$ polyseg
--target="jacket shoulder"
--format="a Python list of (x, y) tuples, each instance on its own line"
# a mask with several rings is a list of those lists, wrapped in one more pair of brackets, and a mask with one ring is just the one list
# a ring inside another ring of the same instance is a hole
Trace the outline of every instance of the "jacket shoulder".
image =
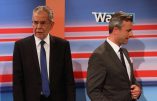
[(50, 37), (53, 42), (63, 44), (68, 43), (70, 42), (62, 38), (55, 36), (50, 36)]
[(31, 41), (32, 39), (33, 41), (34, 36), (32, 35), (33, 36), (29, 36), (25, 38), (19, 40), (14, 43), (16, 43), (20, 44), (21, 43), (26, 43)]
[(101, 55), (102, 53), (103, 55), (106, 50), (106, 43), (105, 42), (103, 43), (95, 49), (93, 53), (100, 54)]

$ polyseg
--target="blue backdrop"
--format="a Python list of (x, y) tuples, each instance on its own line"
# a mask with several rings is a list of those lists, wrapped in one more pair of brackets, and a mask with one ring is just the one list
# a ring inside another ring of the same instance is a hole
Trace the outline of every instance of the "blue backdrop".
[(85, 85), (86, 79), (86, 74), (88, 63), (88, 59), (93, 50), (106, 40), (107, 35), (108, 37), (108, 31), (107, 29), (108, 23), (106, 22), (97, 23), (94, 13), (100, 14), (98, 19), (103, 17), (100, 15), (104, 13), (110, 14), (117, 11), (122, 11), (127, 12), (133, 14), (134, 18), (134, 38), (129, 40), (129, 44), (125, 46), (130, 53), (131, 58), (134, 64), (134, 68), (137, 80), (142, 84), (143, 92), (139, 100), (140, 101), (156, 101), (157, 89), (157, 49), (156, 45), (157, 41), (157, 13), (154, 12), (157, 11), (157, 1), (155, 0), (147, 1), (149, 0), (141, 0), (143, 1), (138, 0), (134, 1), (128, 0), (66, 0), (66, 5), (65, 28), (65, 38), (70, 41), (73, 57), (73, 64), (75, 75), (75, 80), (77, 83), (77, 101), (89, 101), (88, 97), (86, 93)]
[[(134, 33), (135, 37), (130, 40), (128, 45), (124, 46), (129, 50), (132, 60), (134, 63), (134, 70), (137, 72), (136, 77), (141, 84), (142, 84), (143, 92), (139, 101), (156, 101), (157, 89), (157, 49), (156, 45), (157, 41), (157, 13), (154, 12), (157, 11), (157, 1), (155, 0), (148, 1), (148, 0), (137, 1), (125, 0), (66, 0), (66, 7), (65, 12), (66, 10), (65, 21), (65, 38), (70, 41), (73, 59), (73, 64), (75, 79), (77, 86), (77, 101), (90, 101), (86, 93), (85, 85), (86, 79), (86, 73), (88, 64), (88, 59), (90, 55), (96, 47), (100, 45), (105, 40), (108, 35), (107, 24), (106, 22), (102, 23), (97, 23), (94, 14), (91, 12), (100, 13), (112, 13), (120, 10), (134, 14)], [(12, 55), (14, 43), (18, 39), (23, 38), (32, 34), (31, 29), (32, 9), (38, 5), (45, 5), (45, 0), (1, 0), (0, 3), (0, 101), (12, 101)]]

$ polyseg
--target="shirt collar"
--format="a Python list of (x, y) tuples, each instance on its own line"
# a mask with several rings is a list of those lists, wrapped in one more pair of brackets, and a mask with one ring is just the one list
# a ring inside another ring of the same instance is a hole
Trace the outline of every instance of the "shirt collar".
[[(47, 38), (44, 38), (45, 43), (49, 45), (50, 43), (50, 35), (49, 34), (45, 37)], [(37, 37), (34, 35), (36, 44), (36, 46), (40, 45), (41, 39)]]
[(107, 37), (107, 41), (111, 46), (116, 53), (118, 53), (120, 48), (122, 47), (120, 47), (114, 43), (108, 38)]

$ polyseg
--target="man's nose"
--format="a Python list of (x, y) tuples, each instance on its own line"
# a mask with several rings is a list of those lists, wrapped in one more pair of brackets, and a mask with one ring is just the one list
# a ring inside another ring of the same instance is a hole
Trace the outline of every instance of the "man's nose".
[(40, 24), (39, 22), (37, 25), (37, 28), (41, 28), (42, 26), (41, 22)]
[(133, 37), (133, 32), (131, 30), (129, 33), (129, 37)]

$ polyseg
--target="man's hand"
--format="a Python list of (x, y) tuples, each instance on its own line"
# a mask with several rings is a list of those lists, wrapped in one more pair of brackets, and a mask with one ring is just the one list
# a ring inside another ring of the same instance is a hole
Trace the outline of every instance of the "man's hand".
[(135, 85), (131, 85), (131, 93), (132, 99), (136, 99), (140, 96), (141, 92), (141, 88), (139, 86)]

